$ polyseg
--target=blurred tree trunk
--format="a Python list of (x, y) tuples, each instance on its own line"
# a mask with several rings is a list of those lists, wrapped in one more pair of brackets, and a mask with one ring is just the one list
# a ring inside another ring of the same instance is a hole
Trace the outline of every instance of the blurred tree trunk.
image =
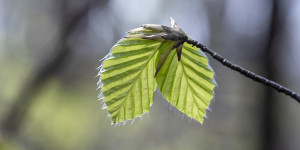
[(6, 138), (11, 137), (17, 134), (22, 124), (26, 118), (27, 114), (34, 102), (34, 97), (39, 90), (43, 87), (49, 78), (51, 76), (59, 71), (64, 65), (64, 63), (69, 59), (67, 59), (71, 50), (71, 48), (68, 43), (70, 37), (76, 30), (78, 26), (82, 23), (83, 19), (86, 19), (91, 8), (94, 8), (99, 6), (102, 7), (107, 3), (107, 0), (90, 0), (85, 2), (83, 6), (79, 9), (75, 10), (71, 10), (68, 7), (72, 1), (66, 0), (57, 0), (57, 8), (55, 13), (59, 14), (58, 17), (60, 24), (60, 31), (57, 43), (56, 44), (56, 49), (52, 50), (55, 52), (52, 56), (44, 56), (45, 65), (44, 65), (39, 68), (37, 68), (32, 78), (28, 80), (25, 84), (19, 95), (15, 100), (13, 100), (14, 103), (10, 109), (5, 117), (1, 127), (2, 136)]
[[(281, 41), (277, 39), (280, 38), (279, 33), (282, 31), (284, 22), (281, 17), (279, 0), (272, 0), (272, 9), (270, 17), (270, 22), (269, 29), (266, 41), (266, 45), (262, 64), (266, 74), (267, 78), (273, 81), (278, 81), (276, 78), (276, 63), (277, 57), (279, 52), (277, 47), (278, 45), (277, 41)], [(265, 92), (264, 90), (265, 95), (263, 103), (262, 122), (262, 133), (263, 137), (262, 142), (262, 150), (272, 150), (277, 149), (276, 146), (278, 134), (278, 122), (280, 121), (277, 116), (279, 112), (278, 103), (274, 94), (275, 91), (269, 87), (265, 87)]]

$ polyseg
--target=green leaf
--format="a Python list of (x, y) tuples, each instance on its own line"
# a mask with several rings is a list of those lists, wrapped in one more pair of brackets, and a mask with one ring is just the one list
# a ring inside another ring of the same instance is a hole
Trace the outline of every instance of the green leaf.
[[(181, 59), (179, 62), (175, 50), (170, 53), (167, 59), (161, 69), (156, 78), (157, 83), (164, 98), (180, 111), (184, 113), (188, 116), (202, 123), (203, 123), (203, 119), (206, 114), (206, 110), (208, 107), (213, 96), (213, 90), (216, 84), (213, 78), (214, 76), (214, 72), (209, 66), (207, 57), (196, 48), (189, 44), (185, 43), (183, 46)], [(164, 52), (160, 51), (157, 57), (156, 64), (158, 63), (158, 59)]]
[(209, 67), (208, 60), (206, 56), (196, 48), (191, 45), (183, 42), (189, 37), (185, 33), (171, 17), (171, 27), (155, 24), (145, 24), (138, 28), (133, 29), (127, 32), (128, 34), (126, 38), (118, 42), (113, 48), (100, 67), (99, 76), (100, 74), (99, 88), (101, 88), (99, 99), (104, 100), (104, 108), (106, 108), (113, 123), (119, 123), (139, 117), (148, 112), (153, 102), (154, 91), (158, 85), (163, 96), (176, 108), (190, 117), (202, 123), (206, 113), (206, 110), (213, 96), (213, 90), (216, 84), (213, 78), (214, 74), (213, 70)]
[(103, 96), (103, 99), (113, 123), (118, 123), (133, 119), (133, 118), (142, 116), (145, 113), (149, 111), (149, 107), (152, 105), (153, 101), (154, 92), (157, 86), (154, 76), (155, 72), (155, 59), (158, 51), (163, 44), (161, 43), (172, 43), (170, 42), (160, 42), (152, 40), (144, 39), (131, 38), (127, 38), (120, 41), (113, 47), (111, 52), (104, 61), (103, 65), (100, 71), (101, 84), (101, 88)]
[(160, 70), (161, 66), (162, 67), (168, 56), (171, 53), (172, 49), (173, 45), (174, 47), (175, 42), (166, 42), (162, 43), (159, 53), (160, 54), (158, 58), (157, 58), (158, 60), (156, 67), (155, 77), (154, 75), (155, 78), (156, 76)]

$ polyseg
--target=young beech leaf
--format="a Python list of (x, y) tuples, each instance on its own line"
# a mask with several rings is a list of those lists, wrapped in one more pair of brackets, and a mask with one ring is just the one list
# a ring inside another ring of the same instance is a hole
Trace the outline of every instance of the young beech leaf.
[[(206, 110), (208, 107), (210, 102), (213, 97), (213, 90), (216, 84), (214, 80), (213, 81), (214, 74), (213, 70), (209, 67), (208, 60), (205, 55), (196, 48), (192, 47), (192, 45), (186, 43), (183, 44), (181, 60), (179, 62), (176, 55), (176, 53), (174, 50), (170, 53), (167, 59), (161, 69), (156, 78), (157, 83), (162, 94), (164, 98), (180, 111), (184, 113), (188, 116), (202, 123), (203, 123), (203, 118), (206, 114)], [(161, 52), (159, 52), (157, 57), (160, 57)]]
[(100, 70), (98, 75), (100, 75), (99, 86), (101, 90), (99, 97), (104, 103), (104, 108), (106, 108), (113, 123), (119, 123), (139, 117), (148, 112), (153, 102), (154, 92), (158, 86), (164, 98), (180, 111), (184, 113), (188, 116), (202, 123), (209, 104), (213, 96), (213, 89), (216, 84), (213, 78), (214, 74), (213, 70), (209, 67), (208, 60), (206, 56), (196, 48), (189, 44), (181, 42), (188, 38), (183, 30), (179, 27), (175, 21), (171, 17), (171, 27), (154, 24), (146, 24), (138, 28), (128, 31), (128, 36), (121, 40), (113, 46), (111, 51), (104, 59), (103, 63), (99, 68)]

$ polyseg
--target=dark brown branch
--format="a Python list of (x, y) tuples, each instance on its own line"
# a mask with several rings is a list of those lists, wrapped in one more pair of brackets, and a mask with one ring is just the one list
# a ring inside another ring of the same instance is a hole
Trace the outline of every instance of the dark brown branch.
[(211, 50), (202, 44), (194, 40), (190, 39), (189, 38), (186, 42), (195, 46), (198, 48), (199, 48), (204, 52), (208, 53), (209, 54), (215, 59), (221, 63), (225, 66), (233, 70), (238, 72), (247, 77), (255, 81), (271, 87), (279, 92), (285, 93), (287, 95), (291, 97), (297, 101), (299, 104), (300, 102), (300, 95), (295, 92), (273, 81), (267, 79), (252, 72), (247, 70), (240, 66), (234, 64), (222, 57), (222, 56)]

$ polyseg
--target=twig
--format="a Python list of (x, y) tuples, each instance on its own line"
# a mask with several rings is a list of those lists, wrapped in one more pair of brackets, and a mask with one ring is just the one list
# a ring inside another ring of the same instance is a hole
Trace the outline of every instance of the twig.
[(284, 93), (289, 96), (296, 100), (299, 104), (300, 102), (300, 95), (295, 92), (273, 81), (269, 80), (250, 71), (245, 69), (242, 67), (232, 63), (224, 58), (220, 55), (213, 51), (197, 41), (190, 39), (188, 39), (184, 41), (186, 42), (193, 45), (212, 56), (212, 57), (221, 63), (225, 66), (233, 70), (238, 72), (247, 77), (255, 81), (271, 87), (280, 92)]

